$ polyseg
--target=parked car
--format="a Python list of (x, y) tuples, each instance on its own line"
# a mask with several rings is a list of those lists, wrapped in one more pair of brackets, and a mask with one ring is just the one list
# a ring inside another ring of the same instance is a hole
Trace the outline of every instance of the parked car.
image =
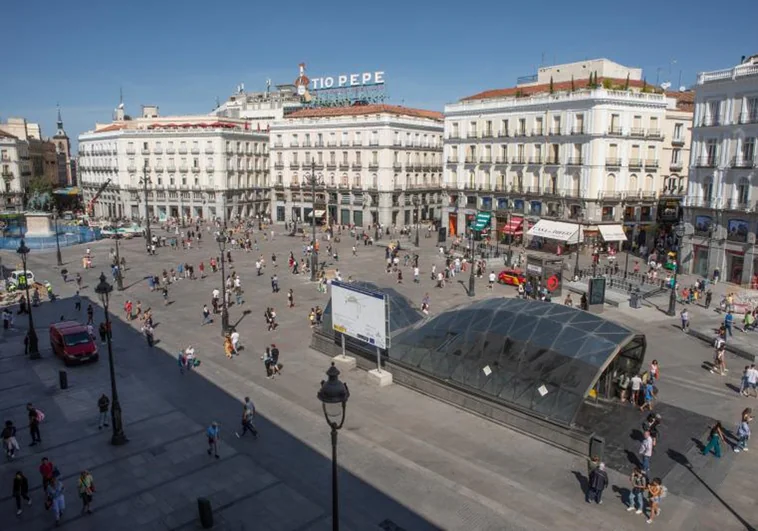
[[(16, 270), (11, 273), (7, 279), (7, 285), (16, 288), (24, 288), (24, 278), (28, 282), (30, 287), (35, 283), (33, 272), (28, 270), (25, 272), (22, 270)], [(19, 285), (19, 279), (21, 279), (21, 283)]]
[(82, 363), (88, 361), (97, 361), (99, 357), (97, 346), (94, 340), (90, 335), (86, 326), (75, 321), (65, 321), (51, 324), (49, 330), (51, 347), (55, 355), (62, 359), (67, 366), (74, 363)]
[(518, 286), (526, 282), (526, 278), (520, 270), (516, 269), (508, 269), (500, 272), (498, 276), (498, 282), (502, 284)]

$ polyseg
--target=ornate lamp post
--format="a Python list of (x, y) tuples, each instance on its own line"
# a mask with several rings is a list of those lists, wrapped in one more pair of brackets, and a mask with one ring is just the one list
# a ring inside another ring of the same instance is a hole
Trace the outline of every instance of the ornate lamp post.
[(106, 334), (111, 385), (111, 413), (113, 429), (111, 444), (116, 446), (125, 444), (128, 440), (123, 430), (121, 406), (119, 401), (115, 375), (114, 363), (111, 338), (111, 322), (109, 316), (109, 296), (113, 288), (106, 280), (105, 274), (101, 273), (99, 280), (99, 284), (95, 287), (95, 291), (99, 296), (104, 308), (105, 319), (107, 334)]
[(58, 226), (58, 210), (56, 206), (54, 206), (52, 211), (53, 215), (55, 233), (56, 243), (56, 248), (57, 266), (63, 266), (62, 258), (59, 241)]
[(221, 256), (222, 291), (222, 316), (221, 320), (222, 326), (222, 336), (225, 336), (229, 328), (226, 292), (225, 258), (226, 234), (222, 231), (217, 235), (216, 240), (218, 244)]
[(303, 182), (303, 186), (310, 186), (312, 195), (312, 209), (311, 213), (312, 235), (311, 268), (311, 276), (310, 280), (313, 282), (317, 281), (318, 259), (318, 255), (316, 249), (316, 225), (315, 202), (315, 197), (316, 185), (322, 186), (324, 183), (322, 176), (317, 176), (315, 172), (315, 160), (311, 159), (311, 169), (310, 174), (305, 174)]
[(339, 378), (340, 371), (332, 363), (330, 368), (326, 372), (328, 379), (321, 382), (321, 387), (317, 394), (318, 398), (322, 403), (325, 419), (331, 430), (332, 458), (332, 531), (339, 531), (338, 477), (337, 472), (337, 432), (343, 425), (345, 420), (346, 406), (350, 393), (347, 384), (343, 383)]
[(674, 231), (676, 238), (677, 249), (675, 270), (674, 271), (673, 284), (671, 288), (669, 303), (669, 307), (667, 313), (670, 316), (676, 316), (676, 294), (678, 271), (680, 267), (681, 251), (680, 247), (684, 232), (684, 225), (680, 223), (674, 227)]
[(413, 201), (414, 207), (414, 212), (416, 219), (415, 245), (418, 249), (419, 245), (419, 235), (420, 213), (419, 209), (420, 203), (420, 199), (418, 195), (415, 195)]
[(575, 262), (574, 277), (579, 278), (579, 258), (580, 246), (581, 228), (583, 220), (583, 213), (580, 211), (577, 216), (577, 245), (575, 255)]
[(21, 239), (20, 244), (16, 252), (20, 255), (22, 262), (24, 273), (24, 286), (26, 298), (26, 306), (28, 313), (28, 337), (29, 335), (28, 350), (30, 359), (37, 359), (41, 358), (38, 346), (38, 339), (34, 325), (31, 300), (29, 294), (29, 284), (27, 270), (27, 256), (30, 250), (25, 244), (24, 239)]
[(143, 186), (145, 205), (146, 229), (146, 245), (149, 254), (150, 245), (152, 244), (152, 237), (150, 225), (149, 196), (148, 198), (148, 185), (151, 184), (151, 180), (147, 173), (147, 162), (144, 163), (143, 170), (143, 176), (140, 180), (140, 184)]
[(117, 282), (117, 287), (118, 291), (124, 291), (120, 258), (119, 243), (120, 236), (117, 232), (114, 236), (115, 241), (116, 245), (116, 256), (117, 276), (116, 280)]

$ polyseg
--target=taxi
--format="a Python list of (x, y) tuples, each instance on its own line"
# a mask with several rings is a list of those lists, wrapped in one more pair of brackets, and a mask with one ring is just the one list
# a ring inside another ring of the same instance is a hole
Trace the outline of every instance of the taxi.
[(500, 272), (498, 276), (498, 282), (501, 284), (518, 286), (525, 283), (526, 279), (524, 275), (520, 270), (516, 269), (508, 269)]

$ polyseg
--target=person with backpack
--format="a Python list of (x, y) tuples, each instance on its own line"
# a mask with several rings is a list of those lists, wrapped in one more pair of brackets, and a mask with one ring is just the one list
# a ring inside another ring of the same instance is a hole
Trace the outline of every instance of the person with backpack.
[(634, 467), (633, 471), (630, 477), (630, 482), (632, 487), (627, 505), (627, 512), (635, 511), (636, 514), (642, 514), (644, 511), (644, 494), (647, 488), (647, 478), (639, 467)]
[(19, 446), (16, 437), (16, 428), (11, 420), (7, 420), (2, 431), (3, 447), (5, 449), (8, 459), (13, 459), (17, 451), (19, 451)]
[(585, 500), (588, 504), (593, 500), (598, 504), (602, 504), (602, 494), (609, 482), (607, 473), (605, 470), (605, 464), (601, 462), (598, 466), (591, 471), (589, 475), (588, 488), (585, 496)]
[(90, 472), (85, 469), (81, 473), (78, 479), (78, 490), (80, 497), (82, 500), (82, 507), (81, 514), (87, 513), (88, 514), (92, 514), (91, 505), (95, 488), (93, 478)]
[(44, 418), (44, 413), (40, 410), (35, 408), (32, 403), (27, 403), (27, 409), (28, 413), (30, 434), (32, 439), (30, 446), (35, 446), (37, 443), (41, 443), (41, 435), (39, 427), (40, 424)]

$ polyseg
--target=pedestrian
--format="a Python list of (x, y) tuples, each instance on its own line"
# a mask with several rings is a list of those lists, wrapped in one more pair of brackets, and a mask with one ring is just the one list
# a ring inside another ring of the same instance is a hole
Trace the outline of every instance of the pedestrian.
[(279, 291), (278, 278), (276, 274), (273, 274), (271, 278), (271, 283), (272, 293), (278, 293)]
[(281, 375), (281, 371), (284, 366), (279, 362), (279, 358), (280, 352), (277, 346), (272, 343), (271, 346), (271, 369), (273, 375)]
[(710, 289), (706, 292), (705, 301), (705, 308), (708, 310), (712, 301), (712, 292)]
[(713, 450), (717, 458), (721, 458), (722, 453), (721, 450), (721, 442), (726, 443), (726, 441), (720, 421), (716, 423), (711, 429), (709, 434), (708, 441), (702, 452), (703, 455), (708, 455)]
[(42, 483), (43, 490), (46, 490), (48, 486), (54, 477), (60, 474), (57, 469), (54, 465), (47, 457), (43, 457), (40, 465), (38, 469), (41, 475)]
[(93, 495), (95, 491), (95, 487), (92, 475), (89, 471), (85, 469), (80, 474), (78, 481), (78, 489), (79, 495), (82, 501), (82, 507), (81, 514), (92, 514), (91, 505), (93, 499)]
[(85, 324), (90, 324), (94, 325), (93, 315), (94, 311), (92, 305), (93, 304), (89, 304), (87, 310), (87, 323)]
[(230, 337), (232, 345), (233, 352), (235, 355), (239, 355), (239, 348), (241, 348), (239, 344), (240, 339), (240, 335), (236, 328), (232, 328)]
[(751, 408), (746, 408), (742, 413), (740, 422), (736, 430), (736, 434), (738, 441), (734, 448), (734, 452), (738, 453), (741, 451), (748, 451), (747, 445), (751, 432), (749, 424), (753, 419)]
[(29, 487), (28, 484), (28, 480), (21, 471), (17, 471), (13, 480), (13, 494), (16, 504), (16, 514), (17, 516), (22, 514), (21, 503), (22, 498), (27, 501), (27, 505), (30, 506), (32, 502), (28, 494)]
[(647, 488), (647, 479), (645, 475), (639, 467), (634, 467), (634, 468), (630, 477), (630, 482), (632, 486), (627, 505), (628, 505), (627, 512), (635, 511), (635, 514), (642, 514), (644, 511), (644, 494)]
[(413, 266), (413, 282), (416, 283), (420, 283), (419, 274), (420, 276), (420, 271), (418, 265)]
[(732, 329), (734, 318), (734, 317), (731, 310), (732, 309), (728, 310), (726, 315), (724, 319), (724, 325), (729, 337), (733, 337)]
[(152, 326), (147, 322), (146, 322), (143, 328), (144, 328), (144, 332), (146, 340), (146, 341), (149, 347), (153, 347), (154, 345), (154, 331)]
[(758, 370), (755, 365), (756, 364), (751, 364), (747, 371), (746, 378), (747, 376), (747, 383), (745, 391), (743, 396), (749, 396), (752, 390), (755, 395), (758, 399)]
[(687, 332), (689, 329), (689, 323), (690, 319), (689, 314), (686, 308), (684, 308), (681, 312), (680, 316), (682, 325), (681, 327), (682, 331)]
[(491, 271), (488, 278), (488, 289), (492, 290), (493, 289), (496, 278), (494, 271)]
[(642, 379), (639, 374), (634, 374), (631, 379), (631, 391), (632, 389), (631, 398), (631, 403), (635, 405), (635, 407), (639, 405), (639, 394), (642, 384)]
[(652, 437), (649, 431), (644, 432), (643, 440), (637, 453), (641, 456), (641, 469), (645, 474), (646, 476), (649, 475), (650, 467), (650, 460), (652, 456), (654, 445)]
[(34, 447), (37, 443), (41, 443), (41, 436), (39, 427), (40, 423), (44, 418), (44, 414), (33, 406), (32, 403), (28, 403), (27, 408), (29, 423), (30, 435), (33, 442), (29, 445)]
[(169, 305), (168, 292), (168, 287), (169, 286), (165, 285), (162, 288), (162, 296), (164, 301), (164, 305), (168, 306)]
[(210, 311), (207, 306), (208, 305), (203, 305), (202, 313), (203, 317), (202, 325), (208, 324), (213, 322), (213, 320), (210, 316)]
[(609, 482), (607, 473), (605, 470), (605, 464), (601, 462), (597, 467), (590, 472), (588, 480), (588, 487), (585, 498), (585, 502), (589, 503), (593, 500), (598, 504), (602, 504), (602, 494)]
[(255, 414), (255, 410), (254, 406), (249, 409), (248, 404), (252, 407), (252, 403), (246, 396), (246, 401), (243, 407), (241, 422), (242, 426), (242, 433), (235, 432), (235, 437), (240, 438), (243, 436), (249, 431), (252, 435), (254, 439), (258, 439), (258, 432), (253, 423), (253, 421)]
[(15, 455), (20, 449), (16, 437), (17, 432), (16, 428), (11, 420), (7, 420), (2, 431), (3, 447), (9, 460), (10, 459), (14, 459)]
[(105, 322), (101, 322), (98, 327), (98, 331), (100, 338), (101, 344), (105, 344), (106, 342), (107, 330)]
[(234, 349), (231, 338), (229, 334), (227, 334), (224, 339), (223, 348), (224, 348), (224, 352), (227, 358), (227, 359), (231, 359), (234, 353)]
[(649, 373), (650, 379), (653, 384), (660, 379), (660, 375), (659, 364), (656, 358), (651, 363)]
[(220, 429), (218, 423), (214, 421), (207, 429), (206, 432), (208, 443), (208, 447), (207, 451), (208, 455), (214, 455), (218, 460), (219, 456), (218, 451), (218, 446), (220, 442)]
[(287, 293), (288, 307), (290, 308), (294, 307), (294, 296), (293, 289), (290, 288)]
[(99, 427), (100, 431), (103, 427), (108, 427), (108, 412), (110, 404), (109, 398), (103, 393), (98, 400), (97, 404), (99, 412)]
[(654, 386), (650, 378), (645, 385), (643, 392), (644, 402), (642, 406), (640, 407), (640, 411), (644, 411), (646, 408), (652, 412), (655, 395), (655, 391)]
[(75, 305), (75, 310), (78, 312), (82, 311), (81, 310), (81, 297), (79, 291), (80, 290), (77, 290), (74, 297)]
[(47, 497), (45, 507), (52, 508), (55, 516), (56, 526), (60, 525), (60, 520), (65, 510), (64, 484), (54, 475), (45, 489)]
[(666, 495), (666, 491), (662, 484), (660, 478), (654, 478), (647, 487), (649, 506), (649, 515), (647, 521), (648, 524), (653, 524), (654, 518), (660, 514), (660, 501)]
[(709, 372), (713, 375), (716, 370), (723, 376), (725, 375), (725, 349), (726, 347), (724, 343), (720, 343), (715, 352), (714, 358), (713, 365)]

